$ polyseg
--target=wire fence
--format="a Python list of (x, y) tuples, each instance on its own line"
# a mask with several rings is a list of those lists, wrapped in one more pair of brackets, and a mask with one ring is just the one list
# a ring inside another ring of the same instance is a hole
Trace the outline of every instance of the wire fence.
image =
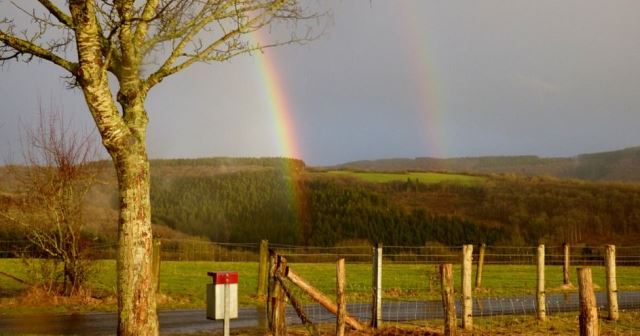
[[(442, 319), (443, 313), (438, 265), (444, 263), (454, 264), (454, 287), (458, 299), (461, 292), (460, 272), (462, 246), (427, 245), (423, 246), (384, 246), (382, 257), (382, 318), (385, 323), (420, 324), (424, 321)], [(536, 246), (486, 246), (483, 271), (477, 283), (479, 252), (476, 245), (473, 255), (473, 317), (494, 319), (509, 318), (515, 315), (536, 315)], [(354, 246), (320, 247), (271, 244), (269, 248), (286, 257), (290, 268), (335, 301), (336, 293), (335, 260), (346, 258), (347, 270), (346, 292), (349, 314), (368, 324), (372, 320), (373, 274), (373, 247), (368, 245)], [(569, 284), (565, 284), (563, 274), (564, 246), (545, 246), (545, 277), (546, 311), (550, 315), (578, 310), (576, 267), (588, 266), (592, 269), (598, 305), (602, 314), (606, 315), (604, 247), (579, 245), (570, 247), (569, 257), (571, 268)], [(246, 262), (256, 269), (243, 274), (247, 281), (240, 281), (241, 290), (255, 296), (260, 243), (218, 243), (196, 240), (176, 240), (162, 239), (160, 254), (162, 262), (204, 261), (211, 262)], [(616, 252), (619, 305), (621, 310), (640, 310), (640, 246), (616, 246)], [(0, 241), (0, 258), (43, 258), (47, 257), (26, 241)], [(310, 319), (315, 322), (333, 322), (336, 318), (310, 299), (300, 290), (292, 286), (295, 296), (300, 298)], [(194, 275), (163, 266), (161, 274), (176, 287), (194, 287)], [(115, 259), (118, 244), (108, 242), (95, 242), (87, 247), (93, 259)], [(638, 326), (621, 324), (621, 328), (632, 330)], [(189, 295), (196, 296), (202, 291), (199, 286)], [(461, 310), (459, 299), (456, 303), (459, 317)], [(243, 302), (252, 302), (250, 298)]]
[[(386, 323), (423, 325), (423, 321), (443, 319), (443, 314), (438, 265), (444, 263), (454, 263), (455, 292), (459, 298), (461, 291), (461, 246), (384, 246), (382, 262), (382, 320)], [(482, 276), (477, 280), (479, 253), (477, 247), (473, 255), (473, 318), (511, 318), (515, 315), (537, 316), (536, 296), (538, 279), (536, 269), (537, 247), (486, 246)], [(317, 274), (318, 268), (312, 264), (335, 261), (339, 258), (345, 258), (347, 263), (347, 285), (348, 309), (350, 314), (367, 323), (372, 320), (372, 246), (333, 247), (329, 248), (281, 246), (274, 249), (280, 254), (286, 256), (292, 269), (300, 268), (306, 277), (322, 291), (335, 295), (335, 280), (332, 274)], [(547, 246), (545, 250), (545, 297), (546, 314), (551, 315), (578, 311), (579, 306), (577, 277), (575, 268), (588, 266), (592, 269), (598, 307), (603, 316), (607, 316), (605, 287), (604, 247), (582, 246), (571, 246), (568, 255), (570, 261), (569, 284), (564, 283), (563, 265), (565, 257), (564, 246)], [(619, 305), (622, 311), (640, 309), (640, 246), (617, 247), (617, 278)], [(333, 322), (336, 318), (317, 306), (310, 306), (310, 320), (321, 322)], [(616, 330), (640, 330), (639, 324), (626, 325), (617, 321)], [(458, 300), (456, 304), (457, 314), (461, 315), (461, 304)]]
[[(259, 243), (226, 243), (187, 239), (160, 239), (162, 246), (162, 259), (180, 261), (258, 261)], [(339, 256), (348, 258), (351, 263), (370, 263), (372, 254), (372, 246), (368, 245), (341, 246), (331, 247), (301, 246), (278, 244), (270, 244), (271, 247), (295, 262), (314, 263), (333, 262)], [(460, 259), (460, 246), (427, 245), (425, 246), (384, 246), (384, 257), (387, 262), (400, 264), (426, 264), (457, 263)], [(533, 265), (536, 261), (536, 246), (487, 246), (484, 259), (486, 264), (525, 265)], [(571, 245), (570, 252), (571, 265), (577, 266), (604, 265), (604, 247), (583, 245)], [(0, 258), (35, 257), (44, 257), (43, 253), (28, 240), (0, 240)], [(101, 259), (114, 259), (117, 248), (117, 242), (89, 242), (82, 242), (84, 249), (91, 251), (90, 258)], [(640, 245), (638, 246), (617, 246), (616, 260), (618, 266), (640, 266)], [(546, 246), (545, 264), (550, 265), (563, 265), (564, 246), (557, 246)], [(478, 255), (477, 247), (474, 251), (474, 260)]]

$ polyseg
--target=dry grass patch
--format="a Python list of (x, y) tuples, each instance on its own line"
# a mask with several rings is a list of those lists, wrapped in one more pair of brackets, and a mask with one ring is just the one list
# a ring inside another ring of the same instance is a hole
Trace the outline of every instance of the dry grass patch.
[(16, 296), (0, 299), (0, 306), (5, 310), (10, 310), (14, 312), (23, 312), (31, 310), (37, 311), (54, 307), (61, 308), (66, 307), (71, 311), (75, 307), (81, 307), (81, 311), (99, 310), (103, 310), (105, 306), (115, 306), (117, 303), (115, 296), (109, 295), (101, 295), (85, 288), (80, 289), (70, 296), (59, 295), (40, 286), (32, 286), (20, 291)]

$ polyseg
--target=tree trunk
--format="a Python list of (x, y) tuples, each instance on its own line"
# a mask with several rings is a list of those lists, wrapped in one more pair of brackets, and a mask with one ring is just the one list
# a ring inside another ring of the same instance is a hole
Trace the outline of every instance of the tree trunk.
[(156, 288), (153, 282), (152, 269), (152, 235), (150, 217), (149, 171), (149, 163), (142, 143), (132, 146), (131, 150), (124, 154), (114, 156), (119, 184), (120, 214), (118, 230), (118, 256), (117, 261), (118, 279), (117, 277), (119, 316), (118, 335), (158, 335), (158, 329), (155, 294)]
[(145, 140), (147, 117), (144, 108), (145, 93), (141, 88), (132, 54), (125, 59), (118, 75), (119, 84), (118, 101), (122, 108), (122, 113), (117, 109), (111, 90), (101, 48), (102, 44), (100, 27), (93, 1), (70, 0), (68, 4), (73, 21), (78, 53), (79, 68), (75, 74), (100, 134), (104, 146), (112, 157), (118, 179), (120, 210), (118, 230), (117, 275), (118, 301), (118, 335), (158, 335), (158, 325), (155, 300), (156, 288), (153, 282), (152, 269), (152, 235), (150, 218), (149, 165), (145, 147)]

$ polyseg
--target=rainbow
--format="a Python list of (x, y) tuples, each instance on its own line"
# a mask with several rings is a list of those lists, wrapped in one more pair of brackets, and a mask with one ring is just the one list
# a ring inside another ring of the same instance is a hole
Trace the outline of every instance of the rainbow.
[[(293, 116), (293, 110), (287, 99), (285, 86), (278, 70), (278, 66), (274, 57), (266, 51), (256, 51), (254, 54), (256, 58), (259, 76), (264, 88), (264, 96), (263, 98), (272, 117), (276, 136), (278, 139), (278, 155), (284, 157), (302, 159), (302, 155), (298, 146), (298, 141), (295, 130), (295, 120)], [(259, 32), (254, 32), (249, 36), (253, 45), (259, 45), (264, 40)]]
[[(399, 24), (398, 30), (403, 33), (406, 46), (407, 63), (413, 65), (417, 85), (412, 88), (421, 117), (420, 123), (424, 126), (423, 146), (429, 156), (442, 157), (446, 156), (447, 150), (446, 146), (448, 142), (444, 130), (445, 119), (442, 97), (438, 83), (438, 76), (434, 62), (434, 53), (429, 51), (429, 37), (417, 13), (424, 12), (425, 8), (418, 8), (421, 1), (403, 1), (400, 6), (392, 6), (398, 13), (392, 13), (405, 19), (397, 20)], [(287, 98), (286, 86), (278, 70), (278, 65), (274, 55), (267, 50), (263, 52), (258, 51), (254, 53), (257, 61), (258, 72), (264, 88), (264, 100), (272, 117), (278, 145), (278, 155), (285, 157), (303, 159), (303, 154), (298, 146), (299, 142), (295, 129), (295, 120), (293, 110)], [(257, 45), (267, 41), (264, 30), (259, 30), (249, 35), (251, 45)]]
[[(279, 156), (286, 158), (302, 159), (302, 154), (298, 146), (298, 141), (295, 130), (295, 120), (293, 114), (293, 110), (287, 99), (287, 94), (285, 84), (278, 70), (278, 65), (273, 54), (269, 54), (268, 51), (256, 51), (254, 54), (257, 61), (257, 65), (259, 76), (264, 88), (263, 97), (270, 115), (272, 115), (275, 132), (279, 146), (278, 151)], [(305, 206), (304, 197), (301, 187), (301, 180), (297, 177), (297, 166), (290, 160), (288, 165), (284, 167), (286, 175), (286, 182), (290, 200), (289, 203), (301, 227), (305, 219)], [(250, 33), (250, 43), (253, 45), (260, 45), (264, 40), (258, 31)]]
[(404, 33), (408, 58), (408, 63), (413, 65), (415, 77), (418, 84), (413, 88), (418, 99), (422, 120), (426, 133), (424, 144), (430, 156), (439, 157), (445, 157), (447, 150), (445, 145), (447, 141), (443, 132), (444, 121), (443, 107), (440, 88), (437, 84), (437, 68), (434, 63), (434, 53), (429, 51), (429, 37), (416, 13), (424, 13), (425, 9), (418, 8), (419, 1), (414, 2), (406, 1), (398, 3), (407, 4), (403, 6), (395, 6), (401, 12), (397, 15), (405, 19), (399, 20), (400, 24), (399, 30)]

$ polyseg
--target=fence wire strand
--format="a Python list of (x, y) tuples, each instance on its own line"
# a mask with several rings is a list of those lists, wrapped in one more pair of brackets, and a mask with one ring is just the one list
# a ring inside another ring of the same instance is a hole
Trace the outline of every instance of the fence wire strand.
[[(423, 246), (384, 246), (382, 264), (382, 315), (384, 323), (397, 324), (418, 324), (426, 320), (437, 320), (443, 317), (440, 280), (438, 264), (453, 263), (457, 315), (461, 316), (460, 294), (461, 290), (460, 266), (462, 246), (427, 245)], [(473, 289), (473, 317), (496, 319), (517, 315), (536, 316), (536, 301), (536, 247), (486, 246), (481, 283), (476, 287), (477, 264), (479, 257), (479, 248), (475, 245), (473, 253), (472, 285)], [(275, 252), (286, 257), (289, 267), (335, 301), (335, 262), (340, 258), (346, 258), (347, 272), (346, 294), (348, 305), (348, 313), (367, 325), (372, 319), (373, 250), (372, 246), (342, 246), (328, 247), (269, 244)], [(546, 246), (545, 251), (545, 275), (546, 313), (552, 315), (578, 311), (576, 267), (591, 266), (598, 305), (602, 315), (606, 316), (606, 283), (604, 262), (605, 248), (597, 246), (570, 246), (570, 284), (563, 283), (564, 246)], [(256, 265), (255, 273), (248, 273), (242, 276), (257, 278), (257, 263), (259, 259), (259, 243), (220, 243), (196, 240), (161, 239), (161, 261), (166, 262), (197, 261), (218, 262), (250, 262)], [(616, 271), (620, 310), (640, 310), (640, 246), (616, 246)], [(333, 323), (336, 318), (295, 286), (289, 285), (295, 296), (300, 299), (310, 320), (320, 323)], [(0, 241), (0, 258), (43, 257), (25, 241)], [(185, 288), (194, 287), (194, 273), (184, 274), (169, 267), (161, 268), (163, 276), (171, 278), (175, 287)], [(92, 257), (98, 259), (115, 259), (117, 244), (110, 242), (96, 242), (91, 245)], [(617, 321), (614, 328), (621, 331), (637, 331), (637, 325)], [(255, 293), (255, 282), (240, 280), (241, 291)], [(195, 297), (200, 295), (201, 289), (195, 289), (187, 294)], [(294, 314), (287, 319), (298, 321)]]

